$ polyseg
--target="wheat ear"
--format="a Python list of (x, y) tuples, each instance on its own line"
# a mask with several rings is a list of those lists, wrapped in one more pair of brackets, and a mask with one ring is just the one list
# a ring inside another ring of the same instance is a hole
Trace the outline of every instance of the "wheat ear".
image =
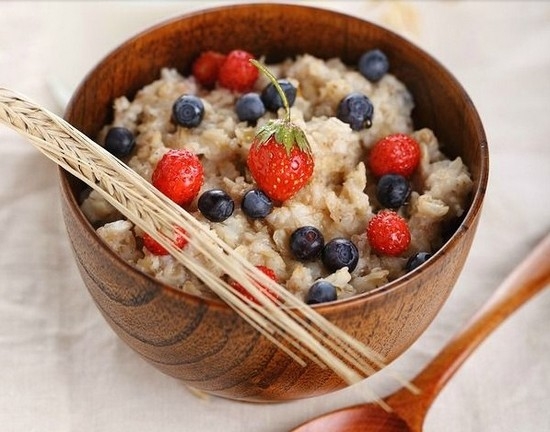
[[(136, 225), (148, 233), (251, 325), (299, 363), (305, 366), (304, 357), (332, 370), (349, 384), (355, 383), (386, 366), (384, 358), (337, 327), (253, 266), (195, 218), (161, 193), (129, 167), (61, 118), (8, 89), (0, 88), (0, 121), (24, 136), (42, 153), (61, 167), (97, 191), (126, 217)], [(173, 244), (173, 237), (176, 227), (182, 227), (188, 239), (212, 265), (218, 267), (244, 287), (258, 300), (259, 305), (251, 301)], [(258, 288), (259, 283), (269, 288), (280, 300), (275, 301)], [(410, 387), (410, 383), (398, 378), (405, 385)], [(383, 405), (381, 399), (374, 397)]]

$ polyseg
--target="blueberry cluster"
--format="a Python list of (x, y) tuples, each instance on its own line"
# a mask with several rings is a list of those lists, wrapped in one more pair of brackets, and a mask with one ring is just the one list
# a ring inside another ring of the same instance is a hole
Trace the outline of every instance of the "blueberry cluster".
[[(332, 273), (344, 267), (348, 268), (350, 272), (354, 270), (358, 264), (359, 252), (354, 243), (344, 238), (335, 238), (326, 243), (322, 234), (315, 226), (302, 226), (294, 231), (290, 236), (289, 245), (292, 255), (299, 261), (305, 262), (320, 259), (326, 269)], [(222, 222), (233, 214), (235, 206), (234, 201), (225, 191), (218, 189), (212, 189), (204, 192), (198, 199), (198, 210), (209, 220), (215, 222)], [(246, 216), (252, 219), (259, 219), (264, 218), (270, 214), (273, 208), (273, 203), (260, 189), (251, 189), (244, 194), (241, 204), (241, 209)], [(336, 300), (337, 294), (336, 287), (327, 281), (319, 280), (310, 287), (305, 299), (307, 304), (313, 304)]]
[[(239, 121), (245, 121), (250, 124), (254, 124), (264, 115), (266, 111), (276, 112), (283, 107), (283, 102), (274, 84), (269, 83), (260, 94), (253, 92), (246, 93), (240, 96), (236, 101), (235, 110)], [(289, 106), (293, 105), (295, 101), (297, 93), (297, 89), (292, 83), (285, 79), (276, 80), (286, 96)]]
[[(376, 196), (381, 206), (391, 209), (396, 210), (405, 205), (406, 205), (412, 190), (409, 180), (404, 176), (397, 174), (386, 174), (379, 178), (376, 187)], [(405, 269), (408, 273), (429, 259), (432, 255), (431, 253), (421, 251), (410, 257), (405, 265)]]
[[(211, 189), (202, 193), (198, 200), (197, 205), (200, 212), (209, 220), (213, 222), (223, 222), (233, 214), (235, 207), (234, 201), (228, 193), (220, 189)], [(241, 203), (241, 209), (246, 216), (252, 219), (261, 219), (267, 217), (273, 209), (274, 204), (270, 198), (259, 189), (251, 189), (244, 194)]]
[[(357, 131), (371, 127), (374, 114), (374, 107), (367, 95), (357, 92), (352, 92), (342, 99), (338, 105), (336, 115), (338, 119), (350, 125), (351, 129)], [(380, 49), (374, 49), (364, 53), (360, 58), (357, 65), (360, 73), (368, 80), (374, 83), (379, 81), (389, 70), (389, 62), (387, 57)]]
[[(337, 238), (330, 240), (326, 245), (322, 234), (316, 227), (310, 226), (304, 226), (295, 230), (290, 237), (290, 249), (294, 257), (300, 261), (309, 261), (320, 258), (325, 268), (330, 272), (334, 272), (346, 266), (350, 272), (354, 270), (358, 263), (359, 253), (357, 247), (349, 240), (342, 238)], [(308, 304), (316, 304), (336, 300), (337, 296), (336, 287), (327, 281), (323, 280), (319, 280), (310, 287), (304, 301)]]

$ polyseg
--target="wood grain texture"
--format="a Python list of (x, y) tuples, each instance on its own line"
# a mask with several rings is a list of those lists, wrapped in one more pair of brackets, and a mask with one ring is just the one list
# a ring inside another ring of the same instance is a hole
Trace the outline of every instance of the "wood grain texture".
[[(172, 66), (187, 74), (193, 59), (206, 48), (226, 52), (240, 47), (272, 62), (305, 52), (324, 58), (339, 56), (352, 65), (366, 49), (379, 47), (389, 55), (392, 72), (408, 86), (417, 101), (413, 116), (416, 128), (431, 127), (444, 143), (449, 156), (461, 155), (471, 170), (475, 184), (470, 207), (454, 235), (427, 265), (373, 293), (317, 308), (323, 315), (391, 360), (401, 354), (418, 338), (433, 319), (448, 296), (463, 266), (474, 235), (487, 182), (488, 158), (486, 138), (477, 112), (461, 86), (435, 59), (395, 34), (367, 22), (334, 12), (300, 6), (260, 4), (236, 6), (195, 13), (159, 25), (136, 36), (111, 53), (86, 77), (75, 93), (64, 118), (92, 138), (110, 118), (113, 100), (122, 95), (130, 97), (141, 87), (157, 78), (162, 67)], [(64, 217), (75, 256), (85, 284), (98, 308), (116, 333), (146, 360), (162, 371), (204, 391), (230, 398), (253, 401), (279, 401), (324, 394), (343, 387), (344, 383), (332, 373), (313, 364), (302, 368), (238, 317), (224, 304), (187, 295), (161, 284), (131, 268), (104, 245), (80, 211), (77, 199), (84, 186), (61, 170), (60, 175)]]

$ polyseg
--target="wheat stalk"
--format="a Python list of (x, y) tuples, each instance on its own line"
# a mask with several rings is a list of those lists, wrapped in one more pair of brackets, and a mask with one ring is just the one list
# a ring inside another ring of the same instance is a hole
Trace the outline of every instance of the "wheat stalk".
[[(304, 356), (325, 367), (329, 367), (348, 384), (354, 384), (385, 366), (385, 359), (340, 329), (272, 280), (227, 245), (194, 217), (169, 199), (126, 165), (61, 118), (8, 89), (0, 88), (0, 121), (26, 137), (42, 153), (61, 167), (97, 191), (127, 218), (154, 238), (247, 322), (300, 364), (305, 365)], [(260, 304), (254, 303), (173, 244), (173, 235), (178, 226), (184, 229), (187, 238), (213, 266), (217, 266), (248, 290)], [(258, 288), (259, 283), (269, 288), (280, 300), (275, 301)], [(406, 381), (399, 379), (405, 386), (410, 386)], [(375, 398), (382, 404), (381, 398)]]

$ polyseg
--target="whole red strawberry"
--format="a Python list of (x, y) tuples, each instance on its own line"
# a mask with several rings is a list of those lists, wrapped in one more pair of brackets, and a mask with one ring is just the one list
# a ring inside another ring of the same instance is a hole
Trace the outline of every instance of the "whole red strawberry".
[(152, 175), (152, 184), (160, 191), (179, 205), (185, 206), (190, 204), (199, 192), (204, 180), (204, 174), (203, 167), (199, 159), (196, 155), (185, 149), (171, 149), (164, 155), (158, 163)]
[[(230, 284), (231, 286), (242, 294), (247, 298), (253, 302), (259, 304), (259, 301), (242, 286), (242, 285), (235, 281), (231, 281)], [(265, 274), (271, 279), (276, 282), (278, 282), (278, 278), (273, 270), (265, 266), (257, 266), (257, 268)], [(280, 300), (278, 296), (266, 287), (260, 284), (258, 287), (269, 297), (275, 301)]]
[[(162, 256), (170, 253), (159, 243), (152, 237), (148, 233), (144, 233), (142, 238), (144, 247), (150, 252), (155, 255)], [(174, 246), (180, 249), (182, 249), (187, 245), (188, 241), (185, 231), (181, 228), (175, 229), (174, 240)]]
[(409, 177), (415, 170), (420, 160), (420, 150), (418, 142), (413, 138), (405, 134), (397, 133), (385, 137), (380, 140), (374, 145), (369, 154), (369, 165), (372, 172), (375, 176), (380, 177), (386, 174), (399, 174), (405, 177)]
[(255, 57), (251, 54), (242, 50), (232, 50), (226, 57), (219, 70), (218, 81), (221, 86), (233, 91), (242, 92), (250, 91), (254, 85), (259, 75), (258, 69), (249, 61)]
[(389, 210), (382, 210), (375, 215), (369, 222), (367, 229), (367, 238), (374, 252), (382, 255), (397, 256), (404, 252), (409, 246), (411, 239), (410, 232), (406, 220), (399, 215), (395, 211)]
[(218, 79), (220, 69), (226, 58), (224, 54), (214, 51), (209, 50), (202, 53), (194, 62), (192, 66), (192, 74), (199, 83), (205, 87), (210, 88), (214, 86)]
[(259, 187), (268, 197), (277, 202), (282, 202), (292, 197), (304, 186), (308, 183), (313, 173), (314, 165), (310, 147), (304, 132), (296, 125), (291, 122), (290, 115), (290, 110), (286, 96), (273, 75), (257, 62), (253, 61), (271, 80), (277, 89), (285, 107), (286, 114), (284, 118), (267, 122), (257, 133), (251, 145), (247, 158), (247, 164), (254, 179)]

